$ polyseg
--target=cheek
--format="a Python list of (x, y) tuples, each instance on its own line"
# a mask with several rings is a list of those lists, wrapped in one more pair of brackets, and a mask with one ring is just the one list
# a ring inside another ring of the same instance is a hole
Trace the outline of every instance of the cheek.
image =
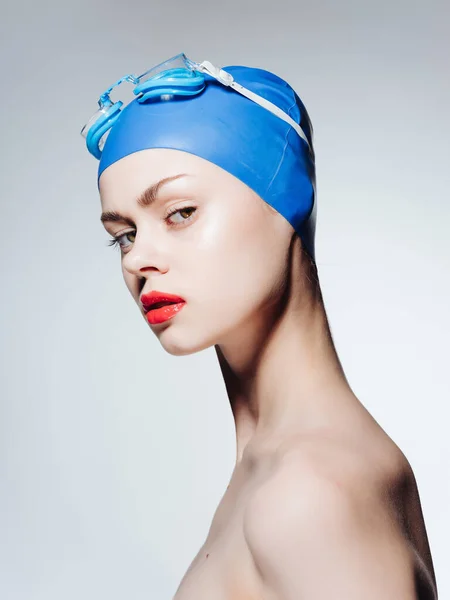
[(125, 270), (123, 266), (123, 261), (121, 264), (121, 268), (123, 279), (127, 288), (132, 296), (138, 300), (135, 301), (139, 302), (139, 296), (142, 291), (139, 285), (143, 285), (143, 283), (138, 282), (136, 276)]
[(191, 294), (196, 305), (200, 307), (210, 326), (214, 323), (221, 326), (234, 325), (241, 319), (247, 318), (255, 311), (269, 303), (283, 290), (285, 281), (285, 244), (268, 230), (267, 224), (258, 219), (249, 226), (240, 224), (235, 228), (233, 222), (224, 225), (223, 229), (218, 228), (210, 242), (201, 252), (196, 253), (196, 264), (190, 267), (195, 276), (190, 282)]

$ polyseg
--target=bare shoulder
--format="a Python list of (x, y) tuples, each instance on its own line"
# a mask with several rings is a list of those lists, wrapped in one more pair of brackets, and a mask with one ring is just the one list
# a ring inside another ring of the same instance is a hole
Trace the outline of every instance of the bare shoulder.
[[(244, 534), (255, 561), (269, 588), (281, 598), (288, 600), (312, 593), (317, 600), (338, 595), (347, 598), (396, 598), (400, 600), (435, 599), (433, 583), (417, 550), (408, 538), (403, 503), (404, 490), (414, 482), (414, 476), (407, 460), (395, 444), (372, 445), (331, 435), (321, 435), (300, 438), (284, 446), (280, 451), (270, 477), (257, 489), (248, 503), (244, 517)], [(419, 588), (423, 590), (420, 596), (416, 595)]]
[(288, 524), (291, 518), (301, 518), (306, 515), (309, 521), (311, 511), (317, 516), (334, 511), (352, 510), (358, 508), (367, 510), (371, 504), (386, 504), (386, 510), (392, 509), (389, 500), (390, 496), (397, 497), (396, 489), (402, 487), (406, 479), (410, 477), (411, 469), (405, 457), (395, 447), (385, 446), (376, 456), (358, 443), (340, 439), (331, 435), (311, 435), (292, 440), (280, 448), (271, 474), (255, 492), (248, 504), (246, 515), (246, 531), (255, 542), (262, 532), (260, 519), (264, 518), (269, 527), (276, 521), (277, 532), (284, 521)]

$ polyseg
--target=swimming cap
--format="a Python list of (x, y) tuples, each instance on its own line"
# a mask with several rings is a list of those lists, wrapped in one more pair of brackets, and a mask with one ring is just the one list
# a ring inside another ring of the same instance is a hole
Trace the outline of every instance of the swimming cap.
[[(210, 161), (238, 178), (287, 219), (302, 240), (303, 246), (314, 261), (315, 255), (314, 241), (316, 217), (314, 152), (289, 124), (268, 110), (230, 88), (225, 86), (209, 75), (205, 73), (205, 89), (196, 96), (174, 98), (170, 100), (152, 100), (141, 103), (135, 99), (125, 107), (106, 138), (98, 168), (98, 180), (107, 167), (129, 154), (149, 148), (168, 148), (188, 152)], [(266, 70), (242, 66), (228, 66), (222, 68), (233, 76), (236, 82), (273, 103), (290, 115), (303, 128), (312, 149), (312, 126), (305, 107), (296, 93), (286, 81)]]

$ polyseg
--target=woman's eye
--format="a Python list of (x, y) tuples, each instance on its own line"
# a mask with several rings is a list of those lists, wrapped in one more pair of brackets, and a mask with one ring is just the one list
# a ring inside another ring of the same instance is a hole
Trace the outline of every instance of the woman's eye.
[(194, 211), (195, 213), (196, 207), (192, 206), (187, 206), (189, 207), (184, 207), (180, 209), (176, 209), (168, 214), (166, 218), (166, 220), (167, 220), (174, 215), (178, 213), (181, 215), (184, 214), (188, 213), (188, 217), (184, 217), (184, 216), (177, 222), (174, 224), (179, 224), (184, 222), (190, 220), (191, 216), (191, 215), (190, 211)]
[(125, 233), (118, 236), (112, 238), (108, 243), (109, 246), (115, 246), (123, 248), (121, 249), (125, 249), (129, 246), (123, 246), (121, 242), (121, 239), (126, 237), (127, 236), (135, 236), (135, 232), (131, 231), (127, 232), (125, 232)]
[[(194, 206), (184, 207), (180, 209), (176, 209), (169, 213), (164, 219), (168, 222), (171, 217), (177, 214), (181, 216), (180, 220), (174, 223), (170, 223), (171, 226), (176, 226), (182, 224), (187, 221), (191, 219), (192, 215), (197, 209)], [(129, 241), (128, 236), (135, 237), (136, 231), (129, 231), (117, 236), (115, 236), (109, 240), (108, 245), (111, 246), (115, 246), (119, 247), (123, 250), (129, 249), (129, 245), (124, 245), (121, 241), (123, 237)], [(130, 246), (134, 241), (132, 239)], [(183, 216), (187, 214), (189, 216)]]

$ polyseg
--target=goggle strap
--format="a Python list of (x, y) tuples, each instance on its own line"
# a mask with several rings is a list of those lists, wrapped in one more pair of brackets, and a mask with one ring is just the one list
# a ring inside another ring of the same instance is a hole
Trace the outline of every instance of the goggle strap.
[(309, 148), (309, 143), (306, 135), (298, 123), (293, 120), (292, 117), (268, 100), (235, 82), (230, 85), (243, 95), (264, 107), (289, 124), (307, 144)]
[(297, 133), (307, 144), (311, 152), (309, 141), (299, 124), (292, 119), (293, 118), (273, 103), (239, 84), (235, 82), (233, 76), (229, 73), (212, 65), (209, 61), (203, 61), (197, 68), (198, 70), (206, 72), (221, 83), (234, 89), (254, 102), (262, 106), (292, 126)]

